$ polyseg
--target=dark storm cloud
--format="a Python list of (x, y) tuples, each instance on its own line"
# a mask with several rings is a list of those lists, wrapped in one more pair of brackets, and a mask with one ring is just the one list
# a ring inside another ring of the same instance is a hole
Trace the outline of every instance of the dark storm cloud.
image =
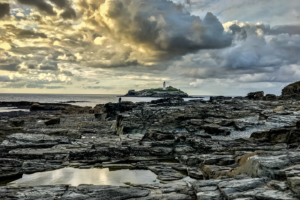
[(286, 33), (292, 35), (300, 35), (300, 25), (283, 25), (281, 26), (276, 26), (271, 28), (268, 33), (271, 35), (275, 35), (282, 34)]
[(20, 68), (19, 64), (21, 63), (11, 63), (9, 64), (0, 64), (0, 70), (10, 71), (15, 72), (13, 71), (18, 71)]
[(22, 88), (27, 84), (23, 83), (11, 83), (4, 85), (3, 88)]
[(10, 5), (7, 3), (0, 3), (0, 19), (4, 17), (6, 15), (8, 15), (9, 17), (10, 13)]
[(21, 31), (17, 34), (18, 38), (25, 38), (27, 39), (32, 38), (30, 39), (37, 38), (47, 38), (47, 36), (43, 33), (33, 32), (35, 31), (29, 30), (19, 30)]
[(148, 62), (168, 60), (172, 59), (177, 56), (203, 49), (216, 49), (230, 46), (232, 41), (232, 35), (225, 33), (222, 25), (215, 15), (209, 12), (202, 21), (198, 16), (193, 16), (189, 13), (181, 9), (177, 9), (176, 5), (172, 1), (162, 0), (152, 0), (150, 4), (148, 0), (135, 1), (133, 0), (121, 0), (117, 1), (94, 1), (95, 7), (99, 8), (101, 12), (96, 12), (92, 6), (87, 7), (81, 6), (80, 10), (84, 16), (89, 20), (88, 22), (103, 32), (105, 36), (120, 44), (124, 44), (128, 43), (138, 48), (142, 48), (146, 51), (143, 53), (133, 50), (129, 50), (130, 59), (140, 60), (144, 59)]
[(49, 1), (55, 4), (55, 5), (62, 9), (63, 8), (64, 8), (68, 7), (70, 3), (69, 2), (68, 0), (51, 0)]
[(4, 76), (0, 75), (0, 82), (15, 82), (19, 81), (16, 79), (12, 79), (8, 76)]
[(112, 87), (108, 86), (87, 86), (83, 88), (86, 89), (101, 89), (108, 90), (116, 88), (114, 87), (110, 86)]
[(65, 10), (60, 16), (64, 18), (65, 19), (69, 19), (76, 18), (76, 13), (74, 9), (70, 8), (69, 8)]
[(40, 88), (38, 89), (42, 89), (46, 86), (38, 84), (30, 83), (31, 84), (27, 84), (26, 87), (27, 88), (33, 89)]
[(65, 89), (67, 87), (61, 86), (47, 86), (46, 89)]
[(18, 2), (23, 4), (37, 7), (39, 10), (45, 12), (49, 15), (56, 15), (56, 13), (53, 9), (52, 5), (45, 2), (47, 1), (43, 0), (18, 0)]
[(64, 12), (59, 15), (65, 19), (69, 19), (76, 18), (76, 14), (75, 10), (71, 7), (71, 2), (68, 0), (51, 0), (49, 1), (55, 4), (55, 5), (61, 9), (64, 9)]
[(22, 29), (18, 28), (13, 25), (7, 24), (8, 25), (4, 25), (7, 34), (8, 33), (13, 34), (17, 36), (18, 39), (28, 39), (43, 38), (47, 38), (46, 34), (34, 31), (35, 30), (26, 29)]
[(72, 73), (72, 72), (64, 70), (63, 69), (62, 73), (67, 76), (74, 76)]
[(236, 24), (231, 25), (229, 28), (232, 32), (234, 36), (235, 35), (237, 40), (245, 40), (247, 37), (247, 33), (245, 29), (243, 28), (242, 28)]
[(41, 69), (39, 70), (43, 70), (56, 71), (58, 70), (58, 67), (56, 63), (48, 63), (44, 64), (41, 64), (39, 68)]
[[(239, 82), (288, 82), (294, 80), (299, 79), (300, 71), (299, 65), (300, 63), (300, 56), (296, 56), (300, 54), (300, 34), (291, 34), (291, 30), (298, 30), (296, 29), (283, 29), (271, 35), (270, 32), (274, 29), (267, 25), (261, 24), (241, 23), (235, 22), (229, 26), (229, 29), (234, 35), (238, 35), (232, 46), (224, 49), (213, 50), (198, 52), (197, 54), (184, 56), (181, 61), (175, 62), (176, 70), (181, 75), (189, 78), (200, 79), (228, 79), (235, 80)], [(243, 39), (239, 38), (244, 35)]]

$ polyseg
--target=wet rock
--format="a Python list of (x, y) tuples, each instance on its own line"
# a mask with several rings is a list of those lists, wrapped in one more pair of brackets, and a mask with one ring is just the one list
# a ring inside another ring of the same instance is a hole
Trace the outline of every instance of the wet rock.
[(160, 141), (165, 140), (172, 140), (176, 138), (174, 137), (173, 133), (169, 132), (164, 132), (157, 130), (151, 130), (147, 133), (146, 133), (142, 139), (143, 141), (148, 140), (156, 140)]
[(13, 118), (9, 120), (9, 123), (12, 125), (10, 126), (17, 127), (23, 127), (25, 122), (23, 119)]
[(255, 197), (257, 198), (255, 199), (262, 200), (266, 200), (264, 199), (271, 200), (279, 200), (277, 199), (284, 200), (295, 200), (298, 198), (294, 198), (292, 194), (290, 193), (285, 193), (281, 191), (273, 190), (267, 190), (261, 193), (258, 193)]
[(300, 197), (300, 165), (297, 165), (293, 166), (283, 170), (281, 171), (285, 172), (286, 176), (287, 182), (291, 190)]
[(274, 143), (286, 143), (290, 144), (295, 143), (299, 141), (300, 131), (292, 128), (288, 128), (282, 127), (284, 128), (270, 129), (269, 131), (255, 132), (251, 134), (251, 138), (259, 139), (262, 140)]
[(195, 149), (189, 146), (176, 146), (174, 151), (175, 151), (176, 154), (181, 155), (186, 155), (192, 153), (196, 152), (195, 151)]
[(7, 186), (3, 187), (0, 187), (0, 199), (21, 199), (32, 200), (36, 199), (51, 200), (59, 199), (67, 190), (68, 186), (64, 185), (59, 185), (55, 186), (45, 186), (25, 187), (11, 187)]
[(221, 200), (223, 199), (222, 196), (221, 192), (217, 190), (213, 191), (210, 191), (200, 192), (195, 195), (197, 195), (197, 199), (200, 200)]
[(269, 182), (268, 185), (276, 190), (283, 191), (287, 190), (288, 188), (288, 186), (286, 182), (273, 180)]
[(178, 180), (183, 178), (183, 175), (178, 172), (170, 167), (164, 166), (152, 166), (147, 168), (153, 172), (158, 175), (158, 179), (165, 181)]
[(30, 111), (35, 111), (44, 110), (45, 108), (46, 107), (37, 103), (33, 103), (30, 108)]
[(6, 158), (1, 158), (0, 161), (0, 178), (4, 178), (14, 176), (21, 174), (22, 174), (22, 170), (21, 169), (23, 162), (19, 160)]
[(245, 124), (241, 122), (236, 122), (235, 120), (234, 125), (235, 129), (239, 131), (244, 131), (246, 128)]
[(54, 146), (60, 144), (66, 144), (70, 143), (69, 139), (66, 137), (54, 136), (50, 136), (42, 134), (28, 134), (16, 133), (18, 134), (13, 134), (6, 137), (6, 141), (5, 139), (0, 146), (3, 147), (7, 149), (26, 148), (36, 148), (41, 147), (45, 148)]
[(188, 175), (192, 178), (199, 179), (203, 179), (203, 174), (199, 169), (195, 168), (188, 168), (187, 172), (188, 170)]
[[(225, 197), (229, 199), (249, 197), (254, 197), (256, 192), (251, 192), (247, 194), (246, 192), (248, 192), (254, 189), (262, 187), (264, 184), (264, 179), (256, 178), (252, 179), (236, 180), (229, 181), (225, 181), (218, 184), (218, 187), (220, 190), (225, 196)], [(256, 191), (259, 192), (259, 191), (260, 190)]]
[(230, 135), (230, 129), (226, 127), (222, 127), (218, 125), (214, 124), (204, 124), (206, 125), (202, 125), (201, 128), (202, 128), (208, 133), (214, 135)]
[(60, 118), (53, 118), (51, 119), (50, 119), (44, 122), (47, 126), (53, 125), (60, 124)]
[(225, 176), (225, 178), (228, 174), (232, 169), (233, 168), (223, 166), (209, 165), (203, 165), (201, 168), (202, 171), (205, 178), (214, 179), (221, 178), (219, 177)]
[(85, 185), (81, 185), (77, 187), (70, 187), (66, 193), (60, 198), (63, 200), (69, 200), (94, 199), (109, 200), (116, 199), (123, 200), (131, 198), (136, 198), (143, 197), (147, 196), (150, 192), (149, 190), (138, 188), (127, 188), (112, 186), (97, 186)]

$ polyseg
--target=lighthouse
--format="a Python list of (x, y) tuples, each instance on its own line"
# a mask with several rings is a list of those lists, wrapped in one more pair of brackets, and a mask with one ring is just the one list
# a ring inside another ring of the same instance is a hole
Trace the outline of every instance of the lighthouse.
[(166, 90), (166, 83), (164, 81), (163, 86), (163, 90)]

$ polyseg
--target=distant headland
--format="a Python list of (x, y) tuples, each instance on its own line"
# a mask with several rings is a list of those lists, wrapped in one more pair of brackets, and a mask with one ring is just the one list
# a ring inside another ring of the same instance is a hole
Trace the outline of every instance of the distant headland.
[(179, 89), (175, 88), (171, 86), (166, 87), (166, 84), (165, 81), (162, 88), (155, 88), (140, 90), (142, 91), (129, 90), (125, 97), (189, 97), (189, 95)]

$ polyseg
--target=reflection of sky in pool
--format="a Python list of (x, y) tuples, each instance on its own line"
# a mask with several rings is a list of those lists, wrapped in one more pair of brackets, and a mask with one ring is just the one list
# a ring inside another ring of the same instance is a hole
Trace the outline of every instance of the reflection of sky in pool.
[(13, 107), (0, 107), (0, 113), (10, 112), (17, 111), (29, 112), (31, 110), (27, 109), (20, 109)]
[(12, 182), (8, 185), (17, 186), (30, 186), (49, 185), (68, 184), (73, 186), (77, 186), (81, 184), (106, 185), (113, 185), (117, 186), (124, 185), (123, 181), (124, 182), (129, 182), (137, 184), (145, 184), (158, 183), (159, 181), (154, 173), (148, 170), (131, 170), (125, 169), (114, 171), (109, 171), (109, 168), (101, 169), (96, 168), (90, 169), (63, 168), (57, 170), (37, 173), (26, 175), (28, 174), (24, 174), (22, 178)]

